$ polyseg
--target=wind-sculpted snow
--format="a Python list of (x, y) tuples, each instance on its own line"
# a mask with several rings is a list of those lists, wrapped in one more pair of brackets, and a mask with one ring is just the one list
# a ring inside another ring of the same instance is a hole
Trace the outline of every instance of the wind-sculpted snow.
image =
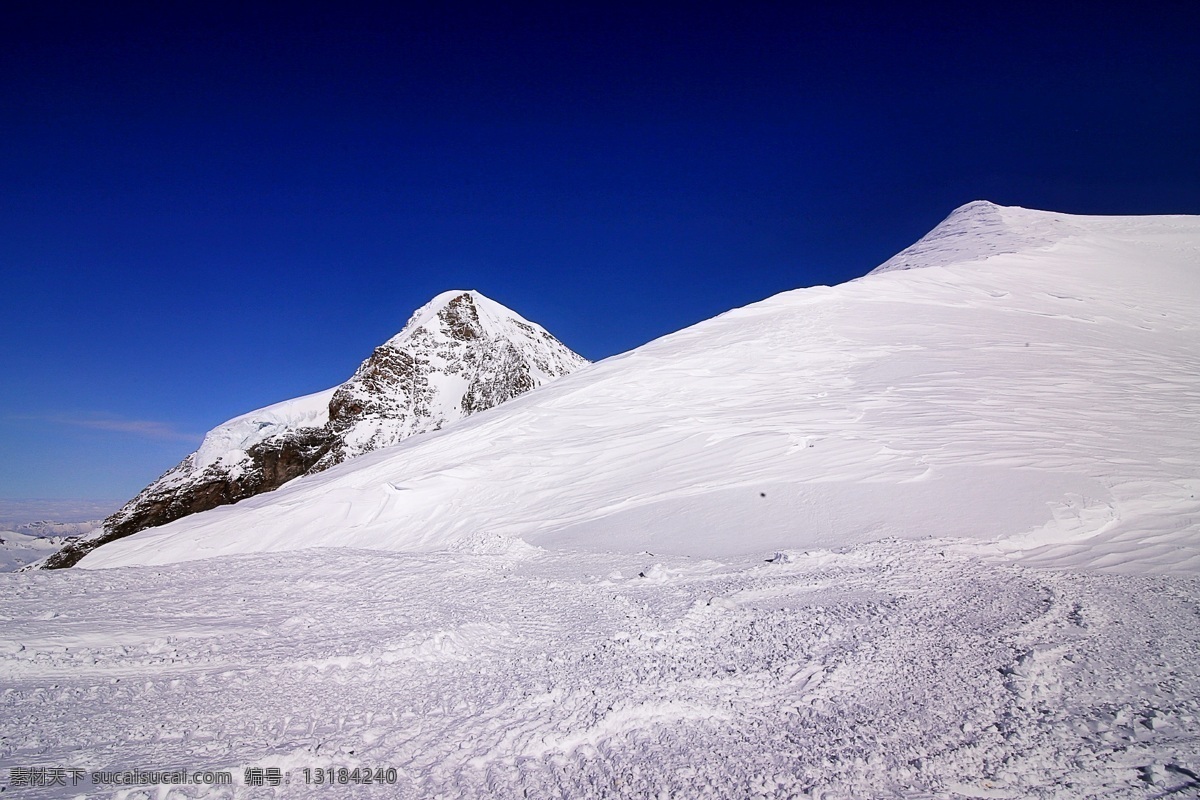
[[(206, 560), (157, 568), (25, 573), (0, 576), (0, 775), (15, 767), (58, 766), (94, 771), (176, 769), (229, 771), (237, 784), (228, 788), (170, 787), (171, 797), (582, 798), (1123, 798), (1192, 797), (1200, 790), (1200, 585), (1195, 578), (1076, 574), (994, 564), (947, 550), (939, 543), (881, 542), (840, 551), (789, 551), (772, 564), (758, 559), (696, 560), (676, 556), (547, 552), (492, 534), (461, 540), (452, 552), (404, 554), (333, 549)], [(394, 786), (306, 786), (303, 769), (395, 768)], [(277, 768), (287, 784), (276, 789), (244, 786), (246, 768)], [(97, 786), (12, 791), (14, 797), (65, 798)], [(121, 797), (168, 797), (144, 786)]]
[(998, 206), (986, 201), (976, 201), (960, 207), (924, 237), (873, 270), (870, 274), (934, 266), (945, 266), (987, 258), (992, 256), (1046, 248), (1080, 230), (1068, 221), (1075, 218), (1065, 215)]
[(501, 305), (473, 291), (445, 291), (416, 312), (401, 332), (376, 349), (348, 381), (331, 389), (269, 406), (232, 419), (209, 432), (198, 450), (157, 480), (105, 521), (104, 529), (64, 548), (43, 563), (50, 568), (69, 567), (98, 546), (174, 520), (274, 490), (285, 483), (418, 434), (434, 431), (476, 412), (491, 408), (574, 370), (587, 363), (543, 329)]
[(151, 530), (94, 552), (83, 567), (170, 563), (219, 555), (332, 546), (419, 552), (446, 547), (461, 537), (491, 532), (554, 548), (664, 552), (705, 557), (853, 544), (887, 537), (956, 539), (974, 552), (1050, 566), (1196, 574), (1200, 567), (1200, 221), (1194, 217), (1083, 217), (977, 204), (967, 205), (904, 256), (904, 268), (887, 269), (841, 286), (795, 290), (731, 312), (599, 363), (442, 431), (367, 455), (264, 496)]

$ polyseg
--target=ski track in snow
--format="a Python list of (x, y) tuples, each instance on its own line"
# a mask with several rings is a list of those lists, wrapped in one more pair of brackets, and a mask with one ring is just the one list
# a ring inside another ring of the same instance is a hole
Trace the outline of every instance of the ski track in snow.
[[(546, 551), (495, 535), (441, 553), (403, 554), (335, 549), (221, 558), (157, 567), (0, 575), (0, 767), (61, 765), (86, 769), (229, 769), (237, 786), (121, 790), (116, 797), (631, 797), (1186, 798), (1200, 789), (1200, 580), (1193, 577), (1071, 573), (980, 561), (951, 541), (884, 541), (839, 551), (792, 552), (784, 562)], [(396, 767), (396, 786), (305, 786), (303, 767)], [(280, 767), (291, 783), (278, 789), (241, 786), (245, 766)], [(85, 787), (9, 789), (4, 796), (46, 798), (109, 794)]]

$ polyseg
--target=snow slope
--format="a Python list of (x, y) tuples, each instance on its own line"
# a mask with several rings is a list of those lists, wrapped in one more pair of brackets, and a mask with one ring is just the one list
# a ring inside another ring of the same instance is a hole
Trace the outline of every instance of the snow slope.
[(207, 432), (198, 450), (185, 461), (187, 471), (168, 473), (166, 477), (173, 482), (182, 483), (195, 471), (202, 471), (220, 463), (234, 469), (249, 463), (248, 450), (274, 436), (286, 435), (301, 429), (324, 427), (329, 421), (328, 407), (338, 386), (329, 389), (267, 406), (234, 418)]
[(643, 551), (715, 558), (787, 548), (838, 547), (888, 538), (951, 538), (978, 552), (1022, 558), (1028, 564), (1196, 574), (1200, 563), (1200, 219), (1193, 217), (1085, 217), (973, 203), (958, 210), (922, 240), (864, 278), (843, 285), (792, 291), (728, 313), (597, 364), (456, 426), (355, 460), (254, 499), (149, 530), (91, 553), (80, 565), (91, 568), (170, 563), (214, 556), (332, 546), (416, 552), (443, 549), (463, 537), (495, 533), (553, 549)]

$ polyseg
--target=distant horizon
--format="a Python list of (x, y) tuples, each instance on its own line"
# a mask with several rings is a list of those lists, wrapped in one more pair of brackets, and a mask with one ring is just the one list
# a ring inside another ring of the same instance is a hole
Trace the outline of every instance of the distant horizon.
[(94, 521), (108, 516), (126, 502), (130, 498), (46, 498), (0, 498), (0, 531), (6, 526), (19, 526), (41, 521), (65, 523)]

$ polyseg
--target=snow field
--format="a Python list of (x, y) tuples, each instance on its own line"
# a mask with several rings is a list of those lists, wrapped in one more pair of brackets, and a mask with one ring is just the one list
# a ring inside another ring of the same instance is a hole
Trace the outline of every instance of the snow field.
[[(262, 796), (497, 797), (1151, 797), (1200, 791), (1200, 582), (1196, 578), (1052, 572), (991, 563), (958, 553), (957, 542), (888, 540), (839, 551), (787, 551), (775, 559), (699, 560), (676, 556), (543, 551), (491, 534), (438, 553), (402, 554), (332, 549), (205, 560), (164, 567), (0, 575), (0, 767), (58, 764), (92, 769), (149, 768), (229, 769), (240, 783), (245, 766), (278, 766), (292, 777), (284, 789), (190, 787), (126, 797)], [(400, 780), (395, 787), (305, 787), (301, 769), (327, 766), (396, 767)], [(14, 797), (72, 797), (70, 790), (29, 789)]]

